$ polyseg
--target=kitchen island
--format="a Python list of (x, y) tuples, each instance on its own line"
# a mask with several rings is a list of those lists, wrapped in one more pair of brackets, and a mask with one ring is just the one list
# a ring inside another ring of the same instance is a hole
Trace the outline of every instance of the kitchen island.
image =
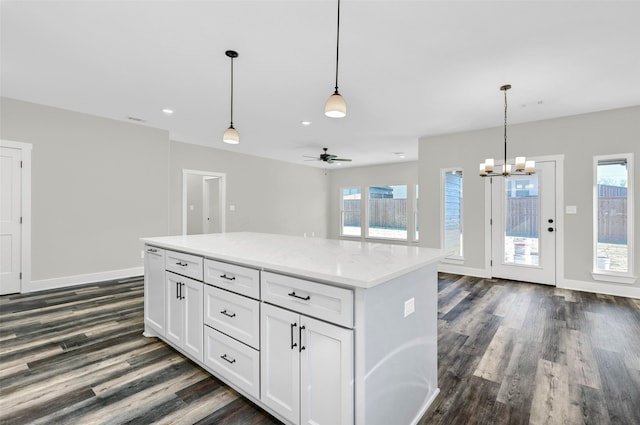
[(417, 423), (437, 394), (437, 264), (445, 255), (444, 251), (412, 246), (299, 237), (256, 233), (217, 234), (144, 238), (145, 248), (145, 336), (159, 337), (282, 421), (288, 424), (308, 424), (407, 425)]

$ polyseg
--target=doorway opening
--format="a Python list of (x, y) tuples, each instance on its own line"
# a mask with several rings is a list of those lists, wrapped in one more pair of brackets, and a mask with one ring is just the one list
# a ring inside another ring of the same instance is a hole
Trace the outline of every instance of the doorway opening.
[(226, 189), (226, 173), (183, 169), (183, 178), (182, 235), (213, 233), (225, 233)]

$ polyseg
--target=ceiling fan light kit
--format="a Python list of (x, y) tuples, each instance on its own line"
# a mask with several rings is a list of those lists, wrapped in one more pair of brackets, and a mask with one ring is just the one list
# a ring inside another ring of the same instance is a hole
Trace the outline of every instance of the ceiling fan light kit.
[(480, 164), (479, 171), (479, 175), (482, 177), (487, 177), (502, 176), (506, 177), (512, 175), (530, 175), (535, 173), (535, 161), (528, 160), (523, 156), (516, 157), (513, 165), (507, 163), (507, 91), (511, 89), (511, 85), (507, 84), (500, 87), (500, 90), (504, 92), (504, 160), (501, 172), (496, 171), (495, 162), (493, 158), (487, 158), (484, 162)]
[(230, 109), (230, 125), (225, 131), (223, 135), (223, 142), (229, 144), (239, 144), (240, 140), (238, 131), (234, 128), (233, 123), (233, 92), (234, 94), (233, 85), (233, 59), (238, 57), (238, 52), (231, 50), (226, 50), (225, 55), (231, 59), (231, 81), (230, 88), (231, 86)]
[(330, 96), (325, 105), (325, 115), (332, 118), (341, 118), (346, 116), (346, 103), (344, 99), (340, 94), (338, 90), (338, 80), (339, 58), (339, 47), (340, 13), (340, 0), (338, 0), (337, 17), (336, 58), (335, 87), (334, 93)]

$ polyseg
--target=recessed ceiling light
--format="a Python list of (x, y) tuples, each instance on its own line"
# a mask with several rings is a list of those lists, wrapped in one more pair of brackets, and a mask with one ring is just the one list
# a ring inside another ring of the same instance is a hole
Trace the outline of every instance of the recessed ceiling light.
[(162, 108), (162, 112), (166, 115), (172, 115), (174, 112), (174, 110), (168, 108), (164, 108), (163, 110)]
[(310, 121), (302, 120), (304, 121), (300, 121), (300, 124), (304, 126), (309, 126), (313, 123)]

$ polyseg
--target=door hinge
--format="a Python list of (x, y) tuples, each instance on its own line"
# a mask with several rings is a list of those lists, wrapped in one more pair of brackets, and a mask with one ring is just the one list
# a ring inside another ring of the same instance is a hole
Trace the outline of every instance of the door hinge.
[(21, 159), (20, 164), (20, 168), (23, 168), (23, 162)]
[(492, 226), (493, 222), (492, 218), (490, 218), (490, 226)]
[(22, 280), (22, 272), (20, 272), (19, 275), (19, 279)]
[(20, 224), (24, 223), (23, 222), (23, 218), (21, 215), (20, 220)]
[(493, 262), (491, 259), (490, 261), (490, 266), (494, 265), (493, 264)]

